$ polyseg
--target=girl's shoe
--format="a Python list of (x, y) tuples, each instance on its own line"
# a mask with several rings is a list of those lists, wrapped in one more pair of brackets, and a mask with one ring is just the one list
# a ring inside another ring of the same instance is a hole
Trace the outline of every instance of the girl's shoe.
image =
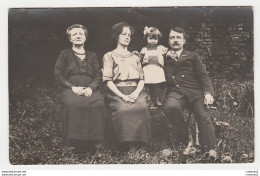
[(163, 105), (160, 100), (160, 98), (161, 97), (157, 96), (155, 98), (155, 105), (158, 107), (164, 106)]

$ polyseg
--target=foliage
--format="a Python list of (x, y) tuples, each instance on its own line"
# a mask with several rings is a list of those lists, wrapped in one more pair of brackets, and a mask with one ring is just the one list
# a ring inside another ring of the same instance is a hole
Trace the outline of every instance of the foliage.
[(65, 33), (67, 27), (75, 23), (80, 23), (86, 26), (89, 31), (89, 35), (86, 44), (88, 49), (97, 53), (101, 56), (115, 47), (111, 45), (109, 32), (113, 24), (120, 21), (125, 21), (131, 24), (136, 30), (135, 34), (132, 38), (130, 45), (130, 49), (140, 51), (145, 44), (143, 40), (143, 30), (145, 26), (154, 26), (159, 28), (164, 36), (159, 43), (168, 47), (168, 34), (171, 24), (183, 27), (186, 31), (188, 36), (185, 46), (188, 50), (198, 52), (210, 72), (211, 76), (217, 76), (222, 78), (227, 78), (231, 80), (245, 78), (253, 79), (253, 12), (250, 7), (237, 8), (233, 7), (220, 8), (216, 7), (209, 7), (205, 8), (154, 8), (153, 10), (145, 8), (113, 9), (109, 8), (55, 9), (11, 9), (9, 15), (9, 55), (10, 71), (16, 71), (19, 69), (33, 73), (37, 72), (34, 68), (40, 69), (38, 72), (43, 72), (47, 69), (52, 68), (57, 58), (59, 51), (66, 48), (71, 47), (69, 42)]
[[(22, 83), (15, 81), (10, 82), (10, 94), (9, 141), (10, 163), (15, 165), (20, 164), (24, 165), (41, 164), (142, 164), (165, 164), (188, 163), (241, 163), (254, 161), (254, 122), (253, 109), (254, 105), (251, 98), (252, 94), (253, 85), (252, 81), (244, 82), (220, 80), (214, 80), (214, 86), (216, 91), (217, 109), (211, 110), (211, 114), (214, 121), (221, 121), (228, 122), (229, 126), (219, 125), (215, 125), (218, 146), (217, 149), (217, 158), (210, 158), (208, 153), (197, 152), (190, 155), (182, 155), (185, 147), (181, 145), (177, 146), (173, 144), (174, 138), (174, 134), (172, 134), (172, 127), (161, 110), (155, 109), (150, 111), (152, 118), (152, 133), (153, 139), (151, 147), (133, 147), (128, 151), (119, 151), (115, 142), (109, 138), (102, 144), (96, 144), (94, 148), (78, 151), (73, 148), (64, 146), (62, 139), (62, 127), (60, 113), (60, 107), (57, 90), (51, 86), (32, 84), (36, 82), (30, 79)], [(108, 128), (107, 133), (112, 135), (112, 131)], [(236, 106), (233, 102), (237, 102)]]
[(231, 114), (235, 114), (242, 113), (246, 118), (250, 116), (251, 118), (254, 114), (254, 84), (252, 80), (244, 80), (246, 81), (237, 80), (231, 81), (227, 80), (213, 79), (212, 81), (216, 91), (215, 100), (216, 100), (216, 104), (219, 108), (223, 108)]

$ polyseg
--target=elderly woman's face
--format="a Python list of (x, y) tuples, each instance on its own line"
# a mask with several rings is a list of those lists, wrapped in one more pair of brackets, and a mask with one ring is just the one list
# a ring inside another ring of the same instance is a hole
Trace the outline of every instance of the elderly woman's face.
[(131, 32), (129, 28), (130, 27), (123, 27), (123, 29), (121, 33), (122, 34), (119, 34), (118, 40), (118, 44), (122, 45), (123, 46), (128, 46), (130, 42), (131, 38)]
[(70, 35), (70, 42), (75, 45), (83, 45), (85, 43), (86, 39), (86, 37), (83, 29), (81, 28), (74, 28), (69, 31)]

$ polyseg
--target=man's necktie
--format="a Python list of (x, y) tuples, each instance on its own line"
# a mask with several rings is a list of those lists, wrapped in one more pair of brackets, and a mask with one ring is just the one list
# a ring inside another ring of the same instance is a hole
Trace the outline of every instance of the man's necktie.
[(178, 59), (178, 55), (175, 50), (173, 54), (173, 58), (176, 62)]

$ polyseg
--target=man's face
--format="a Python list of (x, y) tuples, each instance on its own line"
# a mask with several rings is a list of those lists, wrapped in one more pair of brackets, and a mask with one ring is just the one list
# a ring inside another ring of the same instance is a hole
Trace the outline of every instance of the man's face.
[(183, 33), (179, 33), (175, 31), (170, 30), (172, 31), (170, 32), (168, 41), (169, 45), (172, 50), (177, 51), (182, 49), (184, 44), (185, 44), (186, 40), (184, 38)]

